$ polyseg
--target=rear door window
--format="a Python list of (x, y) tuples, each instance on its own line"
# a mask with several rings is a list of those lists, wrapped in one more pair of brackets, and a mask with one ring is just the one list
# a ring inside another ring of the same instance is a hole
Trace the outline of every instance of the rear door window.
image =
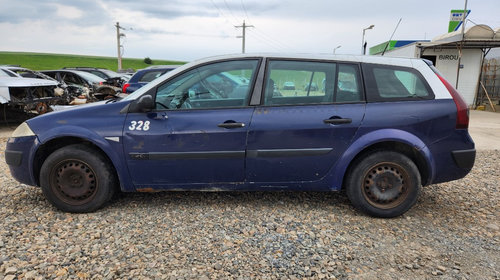
[(273, 106), (286, 105), (306, 105), (339, 103), (362, 102), (364, 98), (358, 65), (332, 62), (312, 61), (287, 61), (271, 60), (268, 65), (266, 77), (263, 105)]
[(363, 67), (363, 72), (365, 76), (367, 91), (367, 97), (369, 102), (397, 101), (408, 100), (433, 99), (434, 95), (430, 87), (420, 73), (414, 69), (405, 67), (381, 65), (369, 64), (365, 64)]
[(363, 94), (361, 87), (361, 84), (359, 72), (359, 68), (357, 65), (345, 64), (338, 64), (338, 73), (336, 93), (335, 101), (339, 103), (352, 102), (364, 101)]

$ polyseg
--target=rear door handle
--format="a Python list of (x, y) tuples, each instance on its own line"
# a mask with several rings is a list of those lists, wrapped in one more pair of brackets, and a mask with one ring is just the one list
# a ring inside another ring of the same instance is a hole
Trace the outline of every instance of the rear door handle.
[(226, 122), (218, 124), (217, 126), (223, 128), (231, 129), (236, 128), (241, 128), (245, 126), (245, 124), (240, 122), (228, 121), (226, 121)]
[(352, 123), (352, 119), (350, 118), (329, 118), (331, 119), (326, 119), (322, 121), (326, 124), (331, 124), (335, 125), (342, 124), (347, 124)]

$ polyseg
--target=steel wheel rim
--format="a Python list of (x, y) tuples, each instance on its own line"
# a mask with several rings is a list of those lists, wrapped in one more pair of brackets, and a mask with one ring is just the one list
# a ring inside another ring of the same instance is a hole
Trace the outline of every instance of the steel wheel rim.
[(411, 180), (409, 174), (401, 165), (391, 162), (383, 162), (375, 165), (368, 170), (363, 176), (362, 191), (364, 197), (372, 206), (383, 209), (390, 209), (401, 205), (406, 199), (412, 187)]
[(68, 159), (60, 162), (53, 168), (50, 177), (51, 187), (56, 196), (64, 202), (74, 206), (82, 205), (91, 201), (96, 194), (98, 184), (96, 174), (90, 166), (81, 160), (73, 159)]

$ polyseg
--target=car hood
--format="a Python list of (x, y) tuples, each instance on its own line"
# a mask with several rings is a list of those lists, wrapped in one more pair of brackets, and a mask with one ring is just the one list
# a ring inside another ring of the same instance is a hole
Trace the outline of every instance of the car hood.
[(0, 87), (28, 87), (49, 86), (56, 86), (59, 84), (55, 81), (48, 80), (42, 79), (32, 78), (10, 77), (1, 77), (0, 80)]

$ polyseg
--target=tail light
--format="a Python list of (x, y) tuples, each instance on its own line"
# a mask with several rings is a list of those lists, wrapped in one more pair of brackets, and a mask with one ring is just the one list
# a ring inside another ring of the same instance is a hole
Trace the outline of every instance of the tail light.
[(131, 85), (129, 83), (125, 83), (122, 88), (122, 92), (125, 93), (126, 93), (127, 88)]
[(456, 105), (457, 109), (456, 128), (459, 129), (467, 129), (469, 124), (469, 111), (468, 107), (466, 103), (456, 89), (443, 77), (440, 74), (436, 73), (436, 74), (441, 81), (445, 86), (450, 93)]

